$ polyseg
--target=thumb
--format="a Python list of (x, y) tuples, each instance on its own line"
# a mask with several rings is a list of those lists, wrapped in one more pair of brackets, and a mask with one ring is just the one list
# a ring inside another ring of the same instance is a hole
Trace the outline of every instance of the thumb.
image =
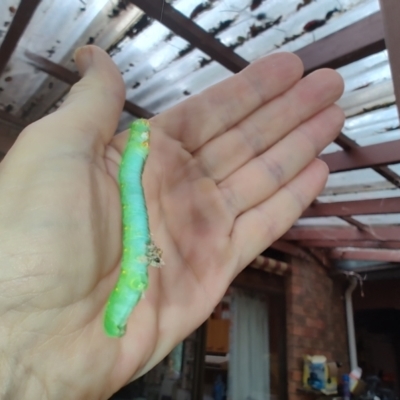
[(107, 53), (95, 46), (84, 46), (75, 52), (76, 63), (80, 72), (83, 76), (77, 83), (73, 85), (65, 101), (57, 111), (43, 118), (28, 126), (22, 133), (11, 150), (11, 153), (22, 146), (29, 149), (35, 148), (37, 157), (41, 153), (48, 153), (49, 149), (60, 149), (64, 152), (93, 154), (93, 150), (102, 152), (113, 136), (116, 130), (125, 99), (125, 87), (120, 72)]
[(60, 109), (63, 117), (71, 120), (72, 127), (82, 131), (95, 133), (106, 144), (110, 141), (116, 130), (125, 99), (125, 89), (123, 80), (120, 72), (107, 53), (98, 47), (89, 45), (77, 49), (74, 55), (75, 61), (79, 71), (83, 78), (73, 86), (67, 98)]

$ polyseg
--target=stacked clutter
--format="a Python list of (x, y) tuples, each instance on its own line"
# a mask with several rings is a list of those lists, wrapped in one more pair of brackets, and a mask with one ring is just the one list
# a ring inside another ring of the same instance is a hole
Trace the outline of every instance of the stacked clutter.
[(338, 389), (338, 362), (328, 362), (326, 357), (322, 355), (308, 356), (307, 354), (304, 358), (303, 383), (304, 389), (319, 391), (324, 394), (329, 395), (336, 394)]
[[(304, 355), (303, 384), (305, 390), (316, 391), (320, 392), (326, 395), (334, 395), (338, 393), (339, 380), (338, 377), (338, 369), (341, 365), (340, 363), (332, 361), (328, 361), (326, 357), (322, 355), (314, 355), (316, 356)], [(362, 372), (360, 368), (357, 368), (347, 375), (343, 375), (340, 390), (344, 400), (350, 399), (350, 394), (357, 395), (361, 394), (365, 389), (365, 385), (361, 378), (361, 374)]]

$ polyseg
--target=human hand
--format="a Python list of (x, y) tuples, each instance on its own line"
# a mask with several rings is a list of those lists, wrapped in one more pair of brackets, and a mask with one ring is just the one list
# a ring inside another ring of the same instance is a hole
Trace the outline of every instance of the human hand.
[(130, 318), (125, 336), (120, 339), (108, 338), (103, 331), (103, 308), (118, 276), (121, 251), (121, 216), (117, 181), (118, 167), (128, 133), (114, 136), (125, 95), (120, 73), (105, 53), (96, 47), (88, 46), (77, 51), (76, 63), (85, 77), (71, 89), (70, 95), (59, 110), (26, 128), (0, 165), (0, 291), (2, 295), (0, 339), (2, 390), (12, 398), (54, 398), (72, 399), (107, 398), (128, 381), (153, 367), (179, 342), (207, 318), (235, 276), (253, 259), (286, 231), (323, 188), (328, 172), (324, 162), (314, 159), (338, 134), (343, 123), (343, 113), (333, 103), (341, 96), (343, 85), (340, 76), (331, 70), (318, 71), (302, 79), (302, 64), (295, 55), (281, 53), (259, 60), (235, 76), (151, 119), (150, 152), (143, 179), (154, 241), (163, 251), (164, 267), (150, 269), (150, 286)]

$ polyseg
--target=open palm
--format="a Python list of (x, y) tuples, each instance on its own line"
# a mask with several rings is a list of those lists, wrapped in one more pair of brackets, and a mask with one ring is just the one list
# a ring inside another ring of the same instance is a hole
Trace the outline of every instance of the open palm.
[(150, 153), (143, 177), (154, 242), (163, 250), (164, 267), (150, 269), (150, 287), (130, 318), (126, 335), (121, 339), (107, 338), (103, 331), (102, 321), (105, 302), (118, 276), (121, 251), (121, 221), (117, 173), (127, 132), (113, 137), (124, 99), (123, 84), (119, 72), (105, 53), (92, 45), (78, 51), (77, 63), (85, 77), (72, 89), (67, 100), (57, 112), (28, 127), (21, 135), (0, 166), (0, 242), (2, 263), (0, 289), (5, 299), (0, 306), (4, 333), (0, 338), (14, 338), (7, 343), (11, 361), (17, 356), (22, 375), (34, 370), (34, 377), (26, 380), (26, 386), (11, 390), (29, 390), (48, 398), (107, 398), (129, 380), (153, 367), (179, 342), (206, 319), (233, 279), (246, 265), (288, 229), (324, 186), (328, 168), (315, 157), (338, 133), (343, 122), (343, 113), (333, 104), (343, 91), (341, 77), (331, 70), (319, 71), (303, 79), (301, 61), (294, 55), (278, 54), (256, 62), (239, 74), (151, 119)]

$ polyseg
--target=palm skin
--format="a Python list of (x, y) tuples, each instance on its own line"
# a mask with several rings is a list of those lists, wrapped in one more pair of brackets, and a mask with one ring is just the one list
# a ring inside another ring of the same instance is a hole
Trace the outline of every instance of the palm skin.
[(342, 93), (342, 79), (332, 71), (320, 71), (300, 81), (303, 67), (295, 55), (280, 54), (258, 61), (240, 74), (151, 119), (150, 153), (143, 178), (151, 228), (156, 244), (163, 250), (164, 267), (150, 269), (150, 287), (130, 318), (125, 336), (120, 339), (108, 338), (103, 331), (103, 308), (118, 276), (121, 250), (121, 216), (117, 180), (118, 168), (127, 133), (113, 136), (124, 99), (123, 84), (119, 73), (106, 54), (96, 47), (88, 46), (78, 51), (77, 63), (84, 77), (73, 89), (61, 109), (27, 128), (0, 165), (0, 240), (2, 267), (0, 274), (2, 329), (0, 333), (0, 349), (6, 356), (0, 367), (8, 383), (3, 390), (12, 398), (28, 392), (40, 398), (106, 399), (128, 381), (152, 368), (179, 342), (206, 319), (234, 277), (254, 258), (287, 230), (325, 185), (327, 167), (314, 157), (335, 138), (343, 122), (343, 113), (333, 104)]

